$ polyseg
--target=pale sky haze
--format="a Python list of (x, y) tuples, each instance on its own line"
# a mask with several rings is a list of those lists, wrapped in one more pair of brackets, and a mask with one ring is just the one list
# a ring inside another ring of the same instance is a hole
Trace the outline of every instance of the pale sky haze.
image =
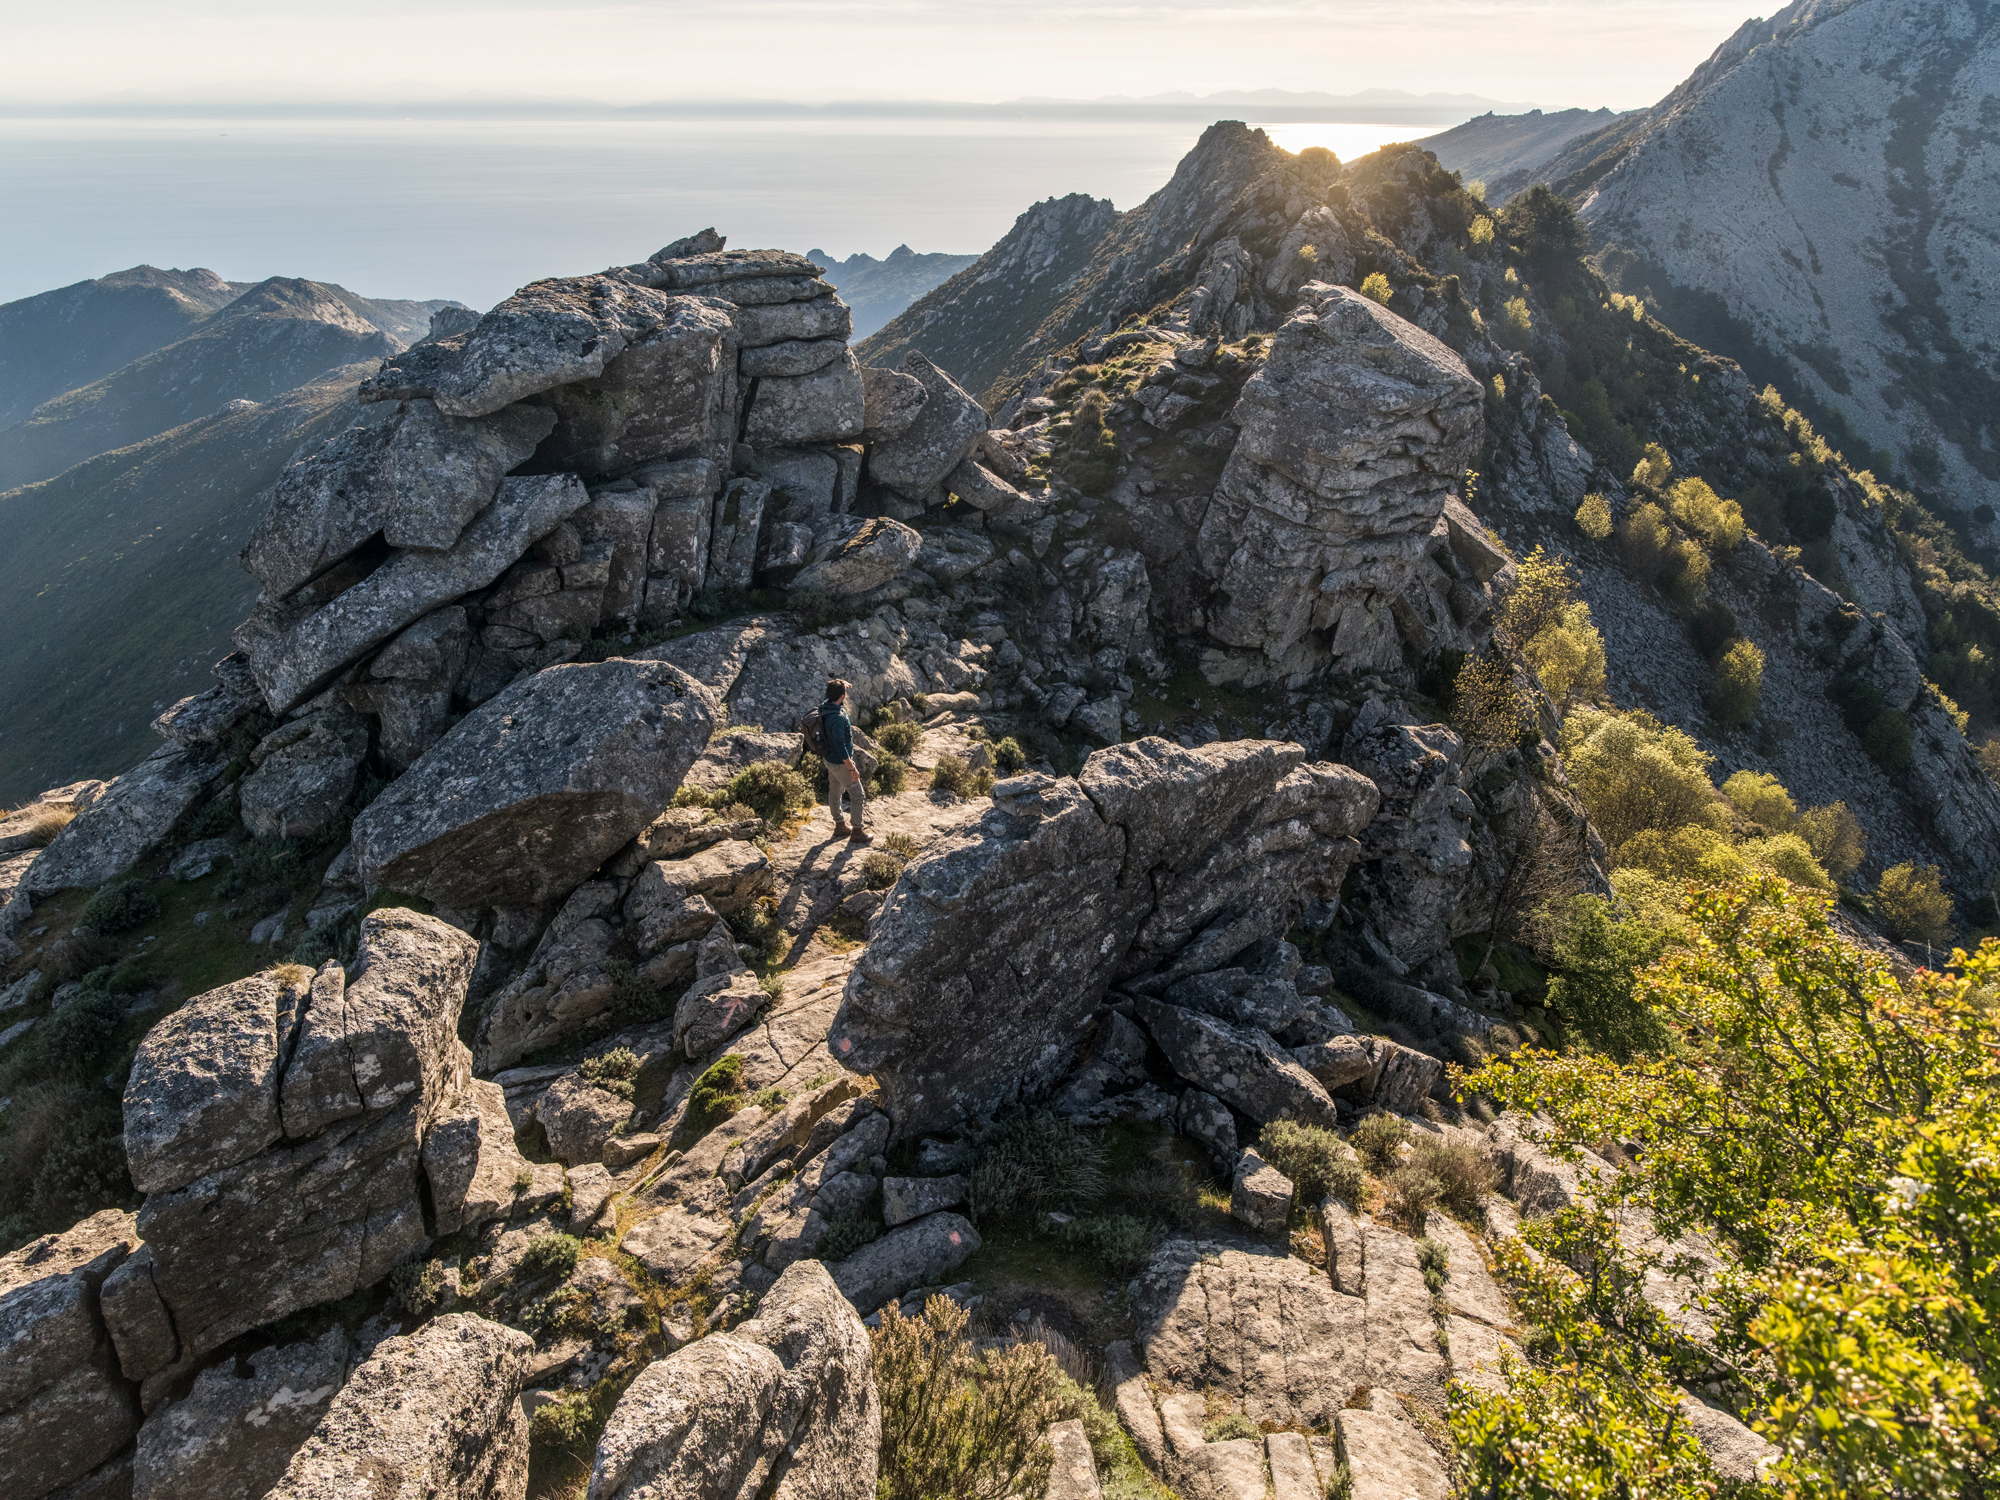
[(543, 0), (345, 0), (335, 5), (268, 0), (95, 0), (86, 4), (4, 0), (0, 7), (0, 101), (13, 111), (127, 94), (188, 100), (441, 101), (470, 97), (580, 100), (617, 105), (716, 97), (810, 101), (867, 96), (992, 102), (1031, 94), (1078, 98), (1270, 88), (1347, 93), (1372, 88), (1468, 93), (1544, 105), (1629, 108), (1655, 103), (1754, 12), (1743, 0), (1160, 0), (1138, 3), (936, 0), (657, 0), (559, 5)]

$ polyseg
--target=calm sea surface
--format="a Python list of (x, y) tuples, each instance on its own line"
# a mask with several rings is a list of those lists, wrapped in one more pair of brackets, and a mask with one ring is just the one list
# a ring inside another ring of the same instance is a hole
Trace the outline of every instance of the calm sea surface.
[[(919, 251), (980, 252), (1006, 232), (1021, 211), (1039, 199), (1081, 191), (1130, 209), (1162, 184), (1200, 133), (1196, 125), (1007, 121), (410, 120), (0, 120), (0, 302), (146, 262), (165, 267), (206, 266), (235, 281), (283, 274), (333, 282), (374, 297), (451, 297), (483, 309), (530, 279), (639, 260), (675, 237), (712, 224), (735, 245), (885, 254), (901, 242)], [(1265, 125), (1288, 150), (1325, 144), (1344, 159), (1453, 123), (1435, 125)]]

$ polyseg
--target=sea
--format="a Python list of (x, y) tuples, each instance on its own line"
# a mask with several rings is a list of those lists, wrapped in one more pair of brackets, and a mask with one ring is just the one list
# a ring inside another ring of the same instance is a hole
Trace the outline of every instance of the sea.
[[(638, 261), (677, 237), (713, 225), (735, 246), (885, 255), (901, 243), (921, 252), (980, 253), (1008, 231), (1018, 214), (1040, 199), (1082, 192), (1130, 209), (1164, 184), (1203, 127), (1177, 121), (903, 119), (10, 118), (0, 119), (0, 303), (133, 266), (206, 267), (235, 282), (281, 275), (327, 281), (376, 298), (451, 298), (484, 310), (530, 280)], [(1322, 144), (1344, 160), (1458, 123), (1448, 118), (1433, 124), (1263, 124), (1287, 150)]]

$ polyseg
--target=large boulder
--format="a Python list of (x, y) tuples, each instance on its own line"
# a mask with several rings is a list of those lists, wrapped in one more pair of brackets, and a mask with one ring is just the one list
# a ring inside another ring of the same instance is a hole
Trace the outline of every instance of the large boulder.
[(1143, 997), (1138, 1003), (1140, 1018), (1160, 1046), (1172, 1068), (1183, 1078), (1227, 1102), (1261, 1125), (1280, 1118), (1332, 1128), (1338, 1121), (1333, 1101), (1321, 1084), (1269, 1034), (1258, 1029)]
[[(1042, 1093), (1070, 1071), (1110, 986), (1162, 987), (1185, 975), (1222, 966), (1261, 940), (1280, 935), (1305, 899), (1337, 888), (1354, 843), (1377, 805), (1373, 784), (1346, 768), (1312, 761), (1298, 745), (1248, 740), (1188, 750), (1151, 738), (1097, 752), (1076, 781), (1025, 777), (996, 786), (994, 811), (941, 837), (935, 851), (909, 864), (884, 905), (829, 1036), (830, 1051), (849, 1069), (876, 1076), (904, 1133), (980, 1118), (1016, 1098)], [(1319, 1088), (1287, 1058), (1303, 1089)]]
[(0, 1494), (34, 1500), (80, 1480), (119, 1451), (138, 1427), (137, 1393), (123, 1378), (98, 1313), (98, 1292), (109, 1275), (138, 1247), (131, 1214), (106, 1209), (61, 1234), (44, 1236), (0, 1258)]
[(975, 451), (988, 426), (985, 411), (972, 396), (921, 353), (911, 349), (902, 362), (899, 371), (922, 384), (927, 396), (912, 418), (892, 435), (877, 440), (870, 449), (868, 465), (870, 476), (909, 499), (927, 505), (943, 503), (943, 482), (959, 463)]
[(703, 748), (714, 725), (715, 703), (709, 690), (667, 663), (618, 660), (550, 668), (505, 690), (461, 721), (354, 822), (356, 871), (367, 881), (461, 908), (543, 906), (564, 897), (660, 813)]
[(923, 547), (922, 537), (910, 527), (885, 517), (863, 522), (828, 555), (808, 566), (794, 581), (798, 589), (821, 589), (836, 600), (864, 595), (894, 580), (912, 566)]
[(537, 467), (572, 470), (591, 480), (623, 474), (648, 462), (726, 445), (735, 434), (737, 340), (730, 309), (704, 298), (684, 297), (669, 299), (663, 323), (635, 339), (594, 378), (562, 384), (532, 399), (556, 414), (556, 425), (537, 452)]
[(478, 418), (558, 386), (596, 379), (628, 348), (671, 322), (686, 300), (612, 275), (588, 275), (539, 281), (521, 289), (485, 314), (469, 332), (418, 345), (389, 360), (359, 388), (362, 402), (430, 397), (442, 413)]
[(831, 1268), (833, 1277), (842, 1294), (857, 1308), (871, 1311), (917, 1287), (939, 1285), (949, 1280), (949, 1275), (981, 1248), (981, 1238), (968, 1220), (953, 1212), (937, 1212), (904, 1224), (865, 1245)]
[(244, 777), (238, 792), (240, 816), (251, 833), (262, 838), (303, 838), (320, 832), (336, 819), (352, 794), (370, 745), (367, 723), (340, 702), (282, 726), (259, 743), (252, 755), (253, 770)]
[(1264, 367), (1246, 383), (1230, 419), (1241, 433), (1201, 525), (1194, 561), (1220, 591), (1207, 628), (1222, 642), (1263, 654), (1270, 675), (1319, 667), (1353, 641), (1372, 640), (1392, 601), (1402, 593), (1449, 496), (1475, 458), (1484, 429), (1480, 386), (1457, 355), (1435, 338), (1350, 289), (1314, 282), (1301, 289), (1302, 304), (1276, 335)]
[(262, 1500), (285, 1472), (293, 1456), (318, 1426), (346, 1380), (352, 1351), (345, 1333), (337, 1325), (315, 1340), (261, 1349), (247, 1356), (248, 1377), (240, 1376), (233, 1360), (202, 1370), (185, 1398), (155, 1408), (140, 1428), (132, 1475), (132, 1500)]
[(321, 689), (341, 671), (431, 611), (493, 583), (535, 543), (588, 502), (588, 492), (574, 475), (505, 478), (491, 504), (477, 515), (451, 547), (443, 551), (401, 550), (322, 604), (267, 600), (233, 633), (236, 644), (247, 656), (270, 710), (286, 713)]
[(439, 1235), (446, 1235), (473, 1224), (506, 1215), (520, 1195), (519, 1176), (529, 1168), (517, 1145), (502, 1086), (486, 1080), (473, 1079), (451, 1099), (422, 1139), (421, 1164), (432, 1197), (434, 1228)]
[(119, 777), (88, 808), (70, 821), (24, 870), (18, 888), (36, 897), (66, 888), (98, 886), (125, 873), (172, 829), (179, 819), (220, 780), (224, 765), (212, 747), (168, 744)]
[(535, 1344), (529, 1335), (468, 1313), (444, 1315), (409, 1335), (386, 1338), (353, 1373), (268, 1494), (270, 1500), (341, 1500), (362, 1495), (371, 1500), (525, 1500), (529, 1435), (519, 1399)]
[(359, 420), (294, 458), (282, 473), (241, 557), (244, 565), (272, 599), (289, 595), (381, 533), (391, 547), (450, 548), (473, 517), (491, 502), (503, 476), (527, 459), (555, 425), (555, 413), (527, 406), (510, 407), (482, 420), (446, 415), (430, 400), (414, 400), (365, 407)]
[(787, 1269), (764, 1295), (756, 1319), (690, 1344), (644, 1370), (621, 1397), (599, 1443), (588, 1489), (589, 1500), (733, 1500), (749, 1492), (767, 1500), (872, 1500), (877, 1480), (882, 1419), (867, 1331), (822, 1264), (803, 1260)]
[[(127, 1093), (127, 1120), (134, 1133), (128, 1152), (159, 1187), (146, 1199), (138, 1221), (153, 1261), (152, 1284), (170, 1314), (185, 1360), (290, 1312), (373, 1284), (427, 1239), (420, 1145), (427, 1130), (458, 1107), (470, 1061), (455, 1029), (479, 946), (454, 927), (407, 910), (389, 908), (363, 919), (352, 982), (331, 962), (315, 977), (301, 1016), (284, 1008), (297, 992), (276, 983), (254, 990), (234, 985), (227, 1004), (202, 996), (188, 1006), (208, 1021), (149, 1035)], [(197, 1105), (195, 1075), (209, 1066), (201, 1050), (177, 1064), (173, 1049), (185, 1033), (217, 1060), (212, 1077), (229, 1095)], [(238, 1156), (246, 1142), (267, 1131), (274, 1107), (284, 1134), (247, 1159)], [(261, 1007), (270, 1005), (283, 1075), (262, 1063), (269, 1040)], [(244, 1051), (240, 1061), (227, 1057), (232, 1042)]]
[(843, 443), (862, 436), (864, 417), (864, 392), (859, 368), (851, 354), (844, 353), (807, 373), (763, 376), (756, 381), (743, 424), (743, 441), (755, 447), (803, 443)]

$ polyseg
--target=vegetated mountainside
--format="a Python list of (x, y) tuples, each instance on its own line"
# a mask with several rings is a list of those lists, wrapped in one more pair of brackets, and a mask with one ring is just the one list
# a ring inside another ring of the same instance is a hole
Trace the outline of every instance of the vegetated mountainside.
[(0, 490), (52, 476), (92, 455), (126, 447), (240, 400), (265, 401), (329, 369), (396, 352), (423, 334), (431, 312), (447, 302), (375, 302), (339, 288), (291, 278), (273, 278), (248, 289), (195, 325), (184, 337), (143, 354), (112, 373), (42, 402), (25, 420), (0, 430)]
[(181, 337), (246, 290), (205, 269), (171, 270), (139, 267), (0, 305), (0, 429), (24, 420), (40, 402), (83, 385)]
[[(1603, 130), (1624, 115), (1604, 107), (1594, 110), (1575, 108), (1545, 113), (1539, 109), (1516, 115), (1483, 114), (1443, 132), (1419, 139), (1413, 143), (1431, 151), (1447, 169), (1459, 172), (1467, 182), (1482, 181), (1490, 185), (1509, 174), (1530, 171), (1579, 136)], [(1488, 200), (1497, 204), (1505, 200), (1489, 191)]]
[(976, 255), (935, 252), (919, 254), (903, 243), (882, 260), (858, 252), (841, 261), (818, 249), (808, 252), (807, 258), (824, 270), (852, 309), (855, 337), (864, 338), (881, 328), (914, 300), (977, 259)]
[[(1487, 388), (1485, 445), (1474, 506), (1520, 550), (1541, 543), (1577, 560), (1588, 599), (1611, 644), (1613, 692), (1688, 730), (1725, 769), (1769, 772), (1817, 802), (1846, 798), (1869, 828), (1873, 868), (1914, 858), (1939, 861), (1969, 897), (1983, 896), (1994, 875), (2000, 799), (1965, 736), (1990, 722), (1988, 642), (2000, 639), (2000, 596), (1912, 498), (1858, 473), (1775, 392), (1763, 397), (1737, 366), (1686, 341), (1579, 261), (1587, 238), (1566, 206), (1541, 193), (1495, 217), (1421, 148), (1394, 146), (1342, 168), (1311, 152), (1294, 159), (1242, 125), (1217, 125), (1183, 163), (1170, 187), (1057, 260), (1022, 253), (1050, 209), (1032, 210), (989, 255), (926, 297), (864, 347), (878, 361), (918, 338), (929, 355), (985, 388), (1004, 417), (1022, 394), (1046, 394), (1094, 341), (1165, 323), (1173, 300), (1205, 288), (1233, 335), (1281, 324), (1302, 281), (1313, 276), (1357, 285), (1378, 274), (1390, 305), (1455, 348)], [(1603, 493), (1618, 517), (1654, 502), (1632, 479), (1647, 442), (1665, 446), (1679, 479), (1697, 475), (1743, 506), (1758, 540), (1712, 557), (1699, 587), (1675, 593), (1652, 561), (1580, 533), (1573, 516), (1587, 493)], [(1749, 726), (1727, 727), (1708, 704), (1721, 653), (1739, 636), (1764, 653), (1771, 709)], [(1155, 565), (1170, 570), (1186, 536), (1153, 520), (1157, 457), (1121, 450), (1129, 473), (1109, 486)], [(1038, 330), (1022, 354), (996, 353), (985, 330), (988, 315)], [(1022, 383), (1036, 357), (1053, 358)]]
[(55, 477), (0, 495), (0, 519), (9, 541), (0, 552), (0, 628), (15, 645), (0, 662), (0, 698), (10, 706), (0, 730), (0, 802), (13, 803), (44, 786), (117, 771), (152, 748), (148, 723), (167, 703), (197, 687), (256, 592), (236, 559), (291, 452), (354, 414), (353, 388), (373, 365), (332, 369), (262, 404), (213, 413), (137, 444), (91, 458)]
[(1604, 247), (1598, 261), (1614, 288), (1644, 296), (1676, 330), (1738, 360), (1756, 382), (1776, 382), (1851, 454), (1884, 476), (1900, 475), (1987, 548), (2000, 540), (2000, 428), (2000, 256), (2000, 12), (1979, 0), (1799, 0), (1768, 20), (1748, 22), (1653, 110), (1621, 119), (1496, 189), (1546, 181), (1575, 202)]

